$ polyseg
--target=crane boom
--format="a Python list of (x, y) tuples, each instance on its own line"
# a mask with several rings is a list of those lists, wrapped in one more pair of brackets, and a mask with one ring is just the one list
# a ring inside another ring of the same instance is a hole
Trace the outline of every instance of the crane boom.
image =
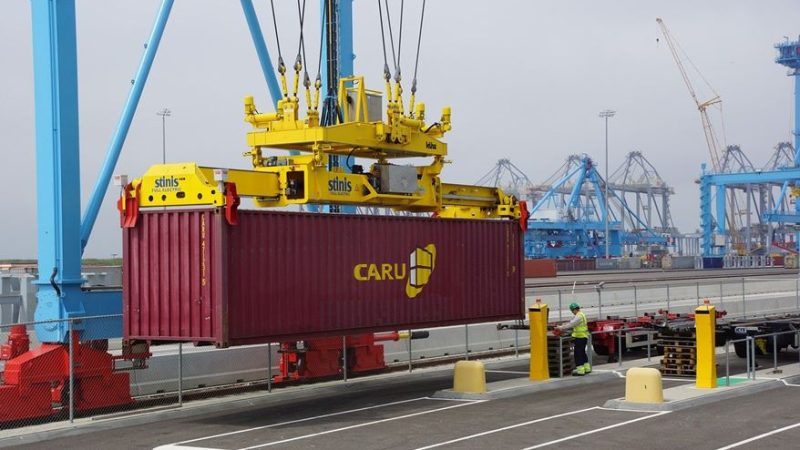
[(705, 137), (714, 171), (716, 172), (720, 170), (720, 146), (719, 141), (713, 129), (712, 123), (708, 115), (707, 108), (712, 105), (721, 103), (721, 97), (711, 89), (715, 96), (702, 102), (698, 97), (678, 52), (678, 46), (665, 24), (661, 18), (657, 18), (656, 20), (667, 43), (674, 60), (684, 82), (700, 114)]

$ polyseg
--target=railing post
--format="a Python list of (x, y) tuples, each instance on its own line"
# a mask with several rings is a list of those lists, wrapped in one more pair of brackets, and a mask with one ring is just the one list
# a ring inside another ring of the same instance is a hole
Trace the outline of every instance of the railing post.
[(562, 293), (560, 289), (558, 291), (558, 319), (560, 323), (562, 320)]
[(602, 291), (599, 289), (597, 290), (598, 294), (598, 320), (602, 320)]
[(465, 360), (469, 360), (469, 333), (468, 324), (465, 324)]
[(519, 348), (518, 331), (520, 331), (516, 328), (514, 329), (515, 339), (515, 345), (514, 343), (515, 351), (515, 357), (518, 358), (519, 358)]
[(636, 285), (633, 286), (634, 292), (634, 301), (635, 317), (639, 318), (638, 309), (638, 290)]
[[(670, 290), (670, 286), (668, 283), (666, 286), (667, 306), (667, 310), (668, 314), (671, 311), (671, 305)], [(669, 315), (668, 315), (667, 316), (667, 320), (668, 322)]]
[(773, 334), (773, 360), (774, 364), (773, 369), (773, 373), (781, 373), (778, 369), (777, 360), (777, 340), (778, 334), (776, 333), (777, 334)]
[[(408, 370), (410, 374), (412, 371), (412, 338), (411, 340), (412, 331), (408, 330), (409, 335), (408, 342)], [(517, 337), (516, 334), (517, 330), (515, 328), (515, 342)], [(515, 350), (517, 346), (515, 343)], [(517, 355), (518, 357), (518, 353), (517, 351)]]
[(622, 357), (623, 359), (622, 352), (622, 332), (619, 332), (618, 335), (618, 366), (622, 368)]
[(651, 360), (651, 338), (652, 336), (651, 331), (647, 330), (647, 359), (649, 363)]
[(349, 381), (348, 380), (347, 347), (346, 346), (346, 336), (342, 336), (342, 355), (343, 377), (343, 381), (345, 382)]
[(564, 376), (563, 365), (563, 336), (559, 335), (559, 347), (558, 351), (559, 357), (559, 378), (563, 378)]
[(796, 293), (796, 309), (800, 311), (800, 279), (796, 278), (795, 277)]
[(268, 392), (271, 392), (272, 386), (272, 377), (273, 379), (272, 372), (272, 360), (271, 343), (268, 343), (268, 353), (267, 357), (268, 367), (268, 376), (267, 380), (268, 386)]
[(745, 337), (746, 351), (746, 370), (747, 378), (749, 381), (750, 377), (750, 340), (751, 340), (750, 336)]
[(593, 333), (590, 332), (588, 338), (588, 347), (587, 358), (590, 365), (591, 366), (593, 366)]
[(183, 376), (182, 355), (183, 355), (182, 348), (182, 342), (179, 342), (178, 347), (178, 405), (181, 406), (183, 405), (183, 396), (182, 389), (183, 391), (182, 380)]
[(745, 292), (745, 278), (743, 277), (741, 281), (742, 287), (742, 317), (746, 317)]
[(68, 398), (69, 404), (69, 419), (70, 423), (74, 423), (74, 348), (73, 325), (73, 320), (71, 317), (68, 321), (69, 355), (69, 394)]
[(699, 282), (696, 282), (696, 306), (699, 306), (700, 304), (700, 293)]
[(726, 367), (726, 386), (730, 386), (730, 363), (729, 354), (730, 340), (726, 339), (725, 349)]

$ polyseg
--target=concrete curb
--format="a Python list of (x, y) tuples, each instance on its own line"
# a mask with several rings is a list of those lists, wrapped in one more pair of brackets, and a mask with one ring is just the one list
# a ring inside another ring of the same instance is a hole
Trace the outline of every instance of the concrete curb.
[[(778, 379), (771, 380), (759, 380), (747, 382), (735, 386), (727, 387), (719, 387), (714, 390), (704, 390), (704, 393), (690, 398), (670, 400), (667, 393), (665, 391), (665, 402), (660, 404), (627, 402), (622, 398), (609, 400), (604, 405), (605, 408), (616, 409), (650, 411), (658, 412), (663, 411), (676, 411), (708, 404), (778, 388), (785, 385)], [(683, 390), (687, 387), (679, 387)]]
[(487, 393), (459, 393), (449, 389), (438, 391), (430, 397), (435, 398), (462, 400), (489, 400), (509, 398), (527, 394), (596, 383), (618, 378), (618, 374), (612, 371), (606, 372), (594, 372), (590, 375), (582, 377), (552, 378), (545, 381), (531, 381), (526, 378), (501, 381), (487, 384)]

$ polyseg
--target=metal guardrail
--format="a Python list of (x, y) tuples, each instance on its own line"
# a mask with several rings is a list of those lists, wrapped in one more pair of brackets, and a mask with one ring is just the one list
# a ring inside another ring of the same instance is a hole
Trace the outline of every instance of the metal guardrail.
[[(726, 369), (726, 386), (730, 386), (730, 344), (734, 344), (744, 342), (746, 351), (746, 376), (749, 381), (751, 379), (756, 380), (756, 363), (755, 359), (756, 353), (756, 345), (755, 343), (757, 338), (772, 338), (773, 348), (773, 373), (782, 373), (778, 368), (777, 354), (778, 356), (777, 340), (777, 336), (784, 335), (795, 335), (795, 342), (800, 342), (800, 330), (790, 330), (750, 336), (739, 339), (727, 340), (725, 345)], [(798, 353), (798, 362), (800, 365), (800, 350)]]

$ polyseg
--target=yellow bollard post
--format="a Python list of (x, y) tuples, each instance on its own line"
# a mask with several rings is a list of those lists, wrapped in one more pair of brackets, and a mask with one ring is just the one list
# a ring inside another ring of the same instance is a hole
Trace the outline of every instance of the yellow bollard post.
[(547, 304), (541, 303), (541, 299), (537, 299), (535, 304), (529, 308), (528, 313), (530, 336), (530, 380), (537, 381), (541, 381), (549, 379), (549, 373), (547, 349), (547, 332), (548, 316), (549, 312)]
[(701, 388), (717, 388), (717, 383), (716, 363), (715, 348), (715, 338), (716, 316), (715, 307), (706, 299), (703, 304), (695, 309), (696, 356), (696, 387)]

